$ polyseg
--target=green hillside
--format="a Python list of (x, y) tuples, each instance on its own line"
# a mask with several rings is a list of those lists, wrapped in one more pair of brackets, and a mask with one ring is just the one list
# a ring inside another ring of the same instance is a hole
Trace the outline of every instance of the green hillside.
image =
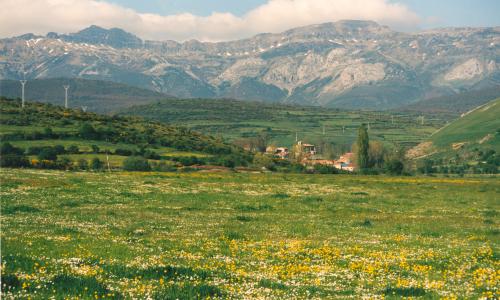
[(446, 123), (445, 119), (426, 118), (423, 125), (419, 119), (419, 115), (411, 113), (394, 113), (366, 111), (348, 111), (318, 107), (293, 106), (256, 102), (221, 99), (168, 99), (151, 104), (131, 107), (120, 112), (121, 115), (137, 115), (145, 118), (170, 124), (186, 126), (190, 128), (207, 134), (220, 135), (230, 140), (236, 140), (254, 137), (262, 133), (268, 135), (271, 143), (290, 146), (295, 142), (296, 134), (298, 139), (315, 143), (324, 142), (350, 147), (357, 135), (357, 130), (361, 123), (370, 123), (370, 137), (377, 140), (409, 146), (415, 145), (427, 138), (433, 132)]
[(462, 115), (461, 117), (445, 126), (432, 135), (429, 140), (418, 145), (407, 152), (407, 157), (412, 158), (421, 172), (430, 173), (434, 172), (445, 173), (473, 174), (484, 173), (498, 173), (500, 165), (500, 98), (499, 98)]
[[(74, 166), (77, 161), (83, 159), (89, 162), (95, 158), (109, 160), (112, 168), (120, 168), (127, 157), (138, 156), (148, 159), (153, 163), (161, 162), (169, 165), (197, 163), (202, 164), (220, 164), (233, 166), (242, 164), (251, 159), (242, 149), (216, 138), (204, 135), (186, 128), (165, 125), (159, 122), (145, 121), (140, 118), (101, 115), (42, 103), (28, 102), (24, 109), (20, 107), (20, 101), (0, 97), (0, 138), (2, 142), (20, 148), (30, 161), (35, 160), (45, 160), (39, 157), (41, 152), (49, 148), (55, 149), (58, 159), (64, 158), (73, 162), (68, 167)], [(20, 151), (6, 148), (9, 152), (14, 153)], [(58, 163), (54, 160), (54, 166)]]
[[(64, 90), (63, 85), (69, 85), (69, 106), (75, 108), (86, 106), (88, 111), (104, 113), (110, 112), (125, 108), (133, 105), (146, 104), (162, 99), (171, 97), (160, 93), (123, 84), (108, 81), (66, 78), (52, 78), (48, 79), (37, 79), (28, 81), (25, 88), (25, 94), (26, 100), (33, 101), (37, 101), (59, 105), (64, 105)], [(0, 80), (0, 96), (11, 98), (16, 98), (21, 97), (21, 85), (19, 81), (9, 80)]]
[(436, 147), (443, 149), (449, 148), (458, 143), (467, 143), (464, 145), (474, 145), (480, 147), (492, 146), (495, 150), (500, 150), (500, 98), (481, 106), (470, 112), (465, 114), (461, 117), (433, 135), (431, 140)]

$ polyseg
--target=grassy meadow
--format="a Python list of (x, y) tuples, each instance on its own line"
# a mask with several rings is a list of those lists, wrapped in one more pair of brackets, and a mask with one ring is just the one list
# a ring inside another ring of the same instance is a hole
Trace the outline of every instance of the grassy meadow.
[(126, 299), (224, 298), (243, 299), (383, 298), (392, 299), (412, 296), (427, 299), (500, 298), (499, 243), (498, 225), (500, 184), (498, 177), (452, 178), (240, 173), (153, 173), (121, 172), (105, 173), (10, 169), (1, 169), (1, 209), (2, 291), (4, 299), (95, 299), (99, 298)]

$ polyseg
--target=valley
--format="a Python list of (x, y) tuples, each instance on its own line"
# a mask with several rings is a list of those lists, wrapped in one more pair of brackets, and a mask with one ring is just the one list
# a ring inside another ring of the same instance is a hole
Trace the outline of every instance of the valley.
[[(242, 3), (234, 0), (224, 13), (213, 8), (224, 1), (177, 1), (178, 6), (195, 3), (214, 10), (199, 16), (188, 10), (178, 14), (173, 1), (153, 1), (36, 1), (19, 10), (19, 1), (9, 1), (1, 7), (15, 7), (0, 22), (0, 299), (13, 299), (485, 299), (500, 299), (499, 243), (500, 185), (500, 28), (497, 21), (463, 26), (418, 30), (440, 22), (437, 2), (418, 1), (419, 5), (435, 9), (426, 15), (416, 14), (400, 0), (360, 1), (271, 1), (246, 12), (230, 11)], [(150, 40), (143, 37), (198, 37), (203, 40)], [(472, 21), (480, 18), (469, 5), (463, 13)], [(445, 11), (452, 16), (461, 0)], [(37, 18), (20, 18), (34, 10)], [(260, 24), (250, 31), (243, 24)]]
[(358, 127), (363, 123), (370, 123), (370, 134), (372, 138), (391, 145), (396, 144), (407, 147), (413, 146), (417, 144), (449, 121), (451, 117), (442, 115), (425, 117), (422, 125), (421, 115), (414, 112), (409, 113), (366, 111), (356, 111), (285, 105), (238, 101), (226, 99), (170, 99), (151, 104), (140, 106), (135, 106), (124, 110), (118, 115), (134, 115), (161, 122), (174, 125), (185, 126), (197, 131), (216, 136), (221, 136), (232, 141), (255, 137), (261, 134), (267, 134), (270, 143), (282, 145), (289, 147), (296, 142), (296, 138), (315, 143), (333, 143), (348, 150), (356, 139)]

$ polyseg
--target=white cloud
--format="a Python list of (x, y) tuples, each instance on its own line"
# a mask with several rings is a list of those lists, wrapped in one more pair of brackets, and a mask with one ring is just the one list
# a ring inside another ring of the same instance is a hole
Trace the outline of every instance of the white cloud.
[(229, 13), (214, 13), (209, 16), (198, 16), (188, 13), (164, 16), (154, 14), (140, 13), (128, 8), (102, 1), (92, 0), (0, 0), (0, 36), (5, 37), (18, 35), (30, 32), (38, 34), (45, 34), (50, 31), (61, 32), (75, 32), (93, 24), (108, 28), (118, 27), (131, 32), (145, 39), (164, 40), (171, 39), (181, 41), (191, 39), (197, 39), (207, 41), (218, 41), (242, 38), (263, 32), (279, 32), (294, 27), (348, 19), (373, 20), (400, 30), (415, 29), (420, 21), (419, 17), (404, 5), (383, 0), (271, 0), (240, 17)]

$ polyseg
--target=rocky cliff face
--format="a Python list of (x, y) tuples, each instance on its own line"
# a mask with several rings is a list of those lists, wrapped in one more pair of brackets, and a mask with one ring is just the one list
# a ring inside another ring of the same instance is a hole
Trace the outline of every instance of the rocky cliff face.
[(354, 108), (390, 108), (425, 98), (451, 94), (460, 91), (500, 85), (500, 28), (462, 28), (442, 29), (410, 34), (397, 32), (373, 22), (359, 21), (342, 21), (293, 29), (279, 34), (261, 34), (251, 38), (232, 42), (208, 43), (189, 41), (183, 43), (171, 42), (144, 41), (119, 29), (108, 30), (93, 26), (74, 34), (62, 35), (51, 33), (44, 37), (27, 34), (19, 37), (0, 40), (0, 79), (20, 79), (25, 71), (28, 78), (73, 77), (110, 80), (146, 88), (181, 97), (230, 97), (242, 99)]

